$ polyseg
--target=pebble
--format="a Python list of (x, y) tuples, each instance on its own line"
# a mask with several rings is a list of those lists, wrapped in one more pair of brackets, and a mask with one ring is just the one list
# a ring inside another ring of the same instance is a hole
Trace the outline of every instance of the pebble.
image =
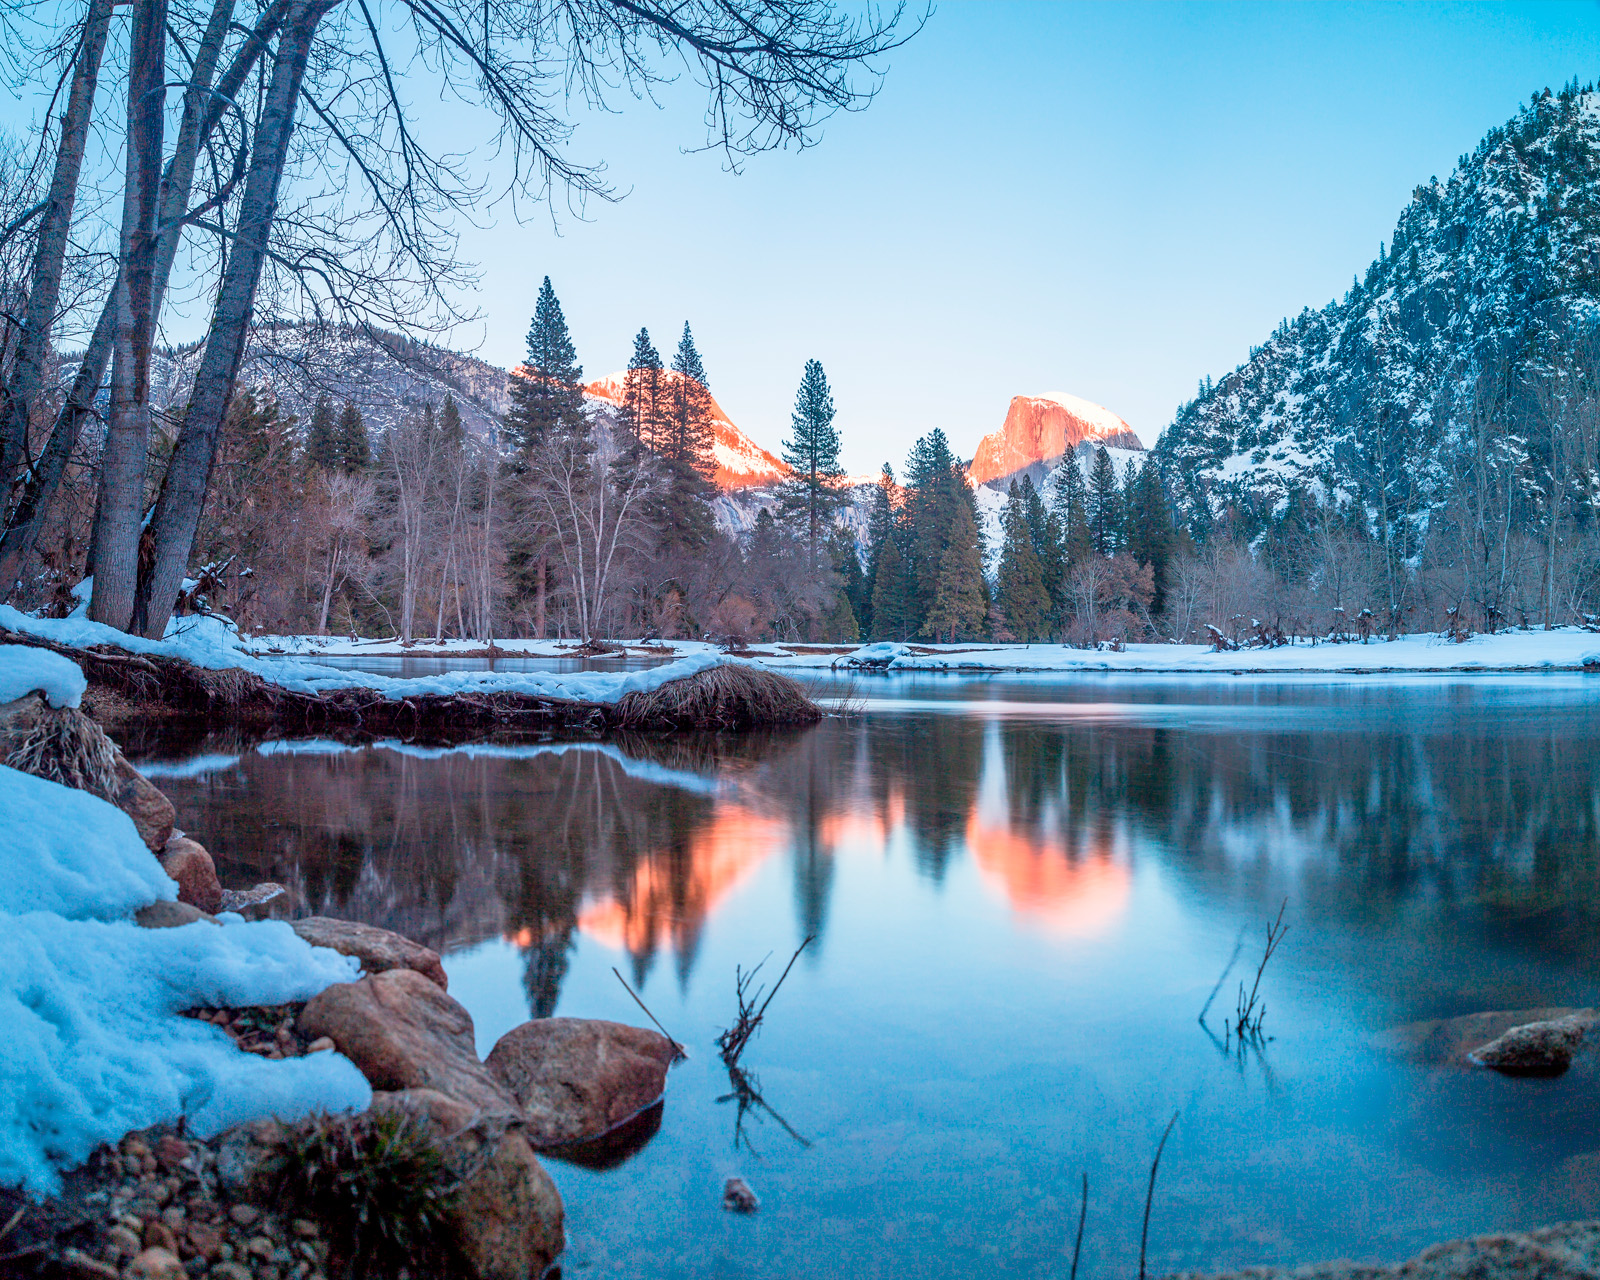
[(179, 1252), (178, 1240), (172, 1228), (162, 1221), (157, 1220), (147, 1224), (143, 1234), (143, 1243), (146, 1249), (159, 1248), (174, 1254)]
[(229, 1216), (234, 1223), (241, 1227), (248, 1227), (253, 1225), (261, 1218), (261, 1212), (256, 1206), (240, 1203), (229, 1207)]
[(320, 1228), (313, 1222), (302, 1218), (293, 1220), (291, 1228), (295, 1235), (305, 1238), (314, 1238), (320, 1234)]
[(68, 1248), (63, 1251), (62, 1261), (69, 1274), (80, 1277), (84, 1280), (119, 1280), (120, 1273), (116, 1267), (93, 1257), (75, 1248)]
[(107, 1242), (115, 1255), (121, 1259), (131, 1259), (141, 1251), (142, 1242), (139, 1234), (121, 1221), (107, 1232)]
[(247, 1253), (260, 1259), (264, 1262), (269, 1262), (273, 1260), (274, 1246), (271, 1240), (265, 1236), (258, 1235), (249, 1239), (246, 1245)]
[(308, 1054), (329, 1051), (336, 1048), (335, 1042), (329, 1037), (325, 1036), (316, 1039), (307, 1046), (306, 1053)]
[(722, 1208), (735, 1212), (746, 1214), (757, 1212), (759, 1206), (759, 1200), (746, 1181), (739, 1177), (730, 1177), (725, 1184), (722, 1201)]
[(229, 1261), (222, 1261), (211, 1267), (208, 1273), (212, 1280), (252, 1280), (252, 1275), (249, 1269), (237, 1263)]

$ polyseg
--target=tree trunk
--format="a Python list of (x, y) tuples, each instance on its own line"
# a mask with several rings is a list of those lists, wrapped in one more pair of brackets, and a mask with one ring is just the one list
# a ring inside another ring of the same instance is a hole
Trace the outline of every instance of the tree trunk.
[(541, 555), (537, 561), (535, 577), (534, 628), (535, 638), (544, 638), (546, 631), (546, 618), (547, 600), (546, 591), (548, 564), (547, 557)]
[(140, 583), (144, 633), (161, 636), (184, 577), (205, 498), (221, 425), (234, 389), (270, 233), (300, 89), (316, 27), (334, 0), (292, 0), (274, 58), (272, 76), (259, 124), (236, 231), (185, 420), (164, 479), (153, 520), (154, 550), (149, 576)]
[[(61, 117), (61, 133), (46, 206), (38, 232), (17, 348), (13, 358), (11, 377), (3, 395), (3, 421), (0, 425), (0, 481), (10, 487), (27, 454), (31, 415), (44, 380), (50, 336), (56, 321), (66, 254), (87, 137), (112, 8), (112, 0), (91, 0), (82, 31), (67, 105)], [(8, 586), (15, 576), (4, 579)]]
[[(0, 539), (0, 598), (10, 594), (48, 516), (83, 423), (91, 412), (110, 359), (116, 311), (113, 288), (80, 366), (66, 404), (59, 412), (49, 440)], [(181, 218), (190, 195), (197, 156), (221, 122), (225, 100), (235, 97), (281, 22), (289, 0), (275, 0), (259, 21), (218, 82), (214, 92), (186, 94), (184, 115), (175, 152), (168, 165), (161, 187), (161, 235), (157, 246), (151, 310), (158, 319), (182, 230)], [(215, 10), (190, 79), (195, 87), (204, 84), (200, 73), (214, 67), (225, 31), (218, 32), (219, 19)], [(231, 12), (231, 0), (219, 0), (217, 10)], [(190, 131), (191, 109), (199, 123), (198, 129)], [(215, 34), (216, 49), (208, 47)]]
[(136, 599), (150, 423), (149, 364), (153, 330), (153, 275), (157, 209), (163, 147), (166, 22), (166, 0), (134, 0), (130, 39), (125, 188), (120, 252), (121, 268), (114, 291), (113, 365), (108, 425), (102, 461), (91, 570), (95, 579), (89, 618), (122, 629), (143, 620)]

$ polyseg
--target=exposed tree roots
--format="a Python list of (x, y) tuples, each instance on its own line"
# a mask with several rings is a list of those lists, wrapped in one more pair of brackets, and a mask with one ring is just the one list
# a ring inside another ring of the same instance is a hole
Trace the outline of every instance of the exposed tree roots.
[(310, 694), (287, 690), (241, 669), (208, 670), (176, 658), (132, 654), (107, 646), (75, 648), (0, 629), (0, 643), (24, 644), (59, 652), (80, 665), (89, 684), (88, 706), (100, 719), (163, 718), (270, 727), (291, 732), (337, 732), (408, 737), (441, 737), (482, 731), (577, 732), (683, 729), (736, 730), (811, 723), (822, 713), (798, 682), (780, 674), (742, 665), (717, 666), (607, 704), (498, 691), (387, 698), (373, 689), (353, 688)]

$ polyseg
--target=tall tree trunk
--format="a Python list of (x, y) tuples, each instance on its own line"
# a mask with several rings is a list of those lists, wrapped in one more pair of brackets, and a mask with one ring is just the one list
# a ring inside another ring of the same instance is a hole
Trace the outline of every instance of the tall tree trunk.
[(163, 142), (167, 5), (164, 0), (134, 0), (130, 41), (125, 189), (120, 254), (121, 268), (114, 291), (113, 364), (108, 425), (102, 461), (91, 570), (95, 579), (89, 618), (124, 630), (140, 621), (136, 598), (150, 424), (149, 365), (153, 331), (153, 277)]
[(234, 389), (275, 210), (300, 88), (316, 28), (334, 0), (292, 0), (275, 53), (271, 82), (261, 116), (233, 243), (185, 420), (163, 482), (152, 524), (154, 544), (150, 573), (139, 585), (143, 633), (152, 636), (162, 635), (188, 564), (205, 497), (221, 425)]
[[(228, 25), (218, 14), (231, 12), (233, 0), (218, 0), (195, 64), (176, 148), (164, 175), (161, 190), (161, 225), (152, 290), (152, 312), (158, 319), (182, 230), (182, 217), (190, 196), (197, 157), (221, 122), (225, 102), (235, 97), (280, 25), (290, 0), (275, 0), (259, 20), (211, 92), (198, 92), (216, 63)], [(49, 514), (66, 466), (109, 365), (116, 312), (116, 288), (104, 307), (66, 403), (58, 413), (48, 444), (30, 475), (0, 539), (0, 598), (10, 594)]]
[(61, 116), (60, 133), (52, 179), (38, 232), (17, 348), (13, 357), (12, 372), (0, 405), (0, 482), (11, 487), (27, 454), (31, 416), (44, 381), (49, 352), (49, 338), (57, 318), (66, 253), (85, 148), (112, 9), (112, 0), (90, 0), (80, 39), (67, 104)]
[(548, 557), (542, 554), (537, 560), (535, 580), (534, 623), (535, 638), (544, 638), (546, 633), (547, 589)]

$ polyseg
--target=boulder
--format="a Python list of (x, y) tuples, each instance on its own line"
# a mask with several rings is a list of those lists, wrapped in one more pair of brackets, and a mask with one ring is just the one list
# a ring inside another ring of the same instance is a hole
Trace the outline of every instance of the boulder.
[(159, 929), (177, 927), (199, 921), (216, 923), (213, 916), (193, 905), (180, 901), (159, 901), (140, 909), (134, 916), (135, 924), (148, 929)]
[(1595, 1016), (1585, 1010), (1556, 1019), (1539, 1021), (1513, 1027), (1468, 1055), (1473, 1063), (1515, 1076), (1554, 1076), (1565, 1072)]
[(212, 857), (206, 849), (196, 841), (182, 836), (169, 839), (158, 856), (165, 873), (179, 885), (178, 902), (191, 905), (209, 914), (219, 911), (223, 904), (223, 894)]
[(674, 1044), (658, 1032), (607, 1021), (549, 1017), (524, 1023), (502, 1036), (485, 1060), (486, 1069), (516, 1098), (527, 1126), (529, 1139), (537, 1149), (553, 1148), (595, 1139), (624, 1124), (664, 1097), (666, 1071), (677, 1055)]
[(404, 968), (418, 972), (444, 990), (448, 990), (448, 980), (437, 952), (390, 931), (369, 925), (326, 917), (311, 917), (291, 922), (295, 932), (311, 945), (325, 947), (358, 959), (366, 973), (373, 974)]
[(307, 1003), (298, 1018), (299, 1031), (311, 1039), (326, 1036), (355, 1063), (376, 1090), (434, 1089), (487, 1115), (516, 1116), (517, 1102), (499, 1085), (476, 1057), (473, 1024), (469, 1012), (431, 981), (411, 969), (394, 969), (326, 989)]
[(1509, 1011), (1487, 1011), (1452, 1018), (1410, 1023), (1379, 1034), (1378, 1041), (1381, 1047), (1397, 1055), (1429, 1065), (1469, 1069), (1474, 1065), (1470, 1054), (1515, 1027), (1538, 1022), (1557, 1020), (1574, 1014), (1595, 1012), (1571, 1007), (1549, 1007)]
[(300, 896), (294, 891), (277, 882), (262, 882), (245, 889), (222, 889), (221, 911), (237, 913), (248, 920), (277, 919), (289, 920), (299, 908)]
[(129, 815), (143, 840), (153, 852), (160, 853), (171, 839), (176, 815), (172, 802), (152, 783), (133, 768), (119, 750), (115, 757), (115, 791), (111, 798), (113, 803)]
[(448, 1163), (461, 1180), (459, 1194), (450, 1212), (450, 1228), (459, 1258), (476, 1280), (529, 1280), (542, 1275), (564, 1248), (563, 1207), (559, 1193), (514, 1120), (485, 1117), (460, 1101), (426, 1088), (374, 1094), (373, 1112), (398, 1112), (424, 1125), (434, 1137)]
[(1560, 1225), (1517, 1234), (1488, 1235), (1436, 1245), (1407, 1262), (1392, 1267), (1343, 1261), (1295, 1267), (1253, 1267), (1212, 1275), (1191, 1271), (1176, 1273), (1167, 1280), (1392, 1280), (1592, 1280), (1600, 1271), (1600, 1222), (1589, 1221)]

